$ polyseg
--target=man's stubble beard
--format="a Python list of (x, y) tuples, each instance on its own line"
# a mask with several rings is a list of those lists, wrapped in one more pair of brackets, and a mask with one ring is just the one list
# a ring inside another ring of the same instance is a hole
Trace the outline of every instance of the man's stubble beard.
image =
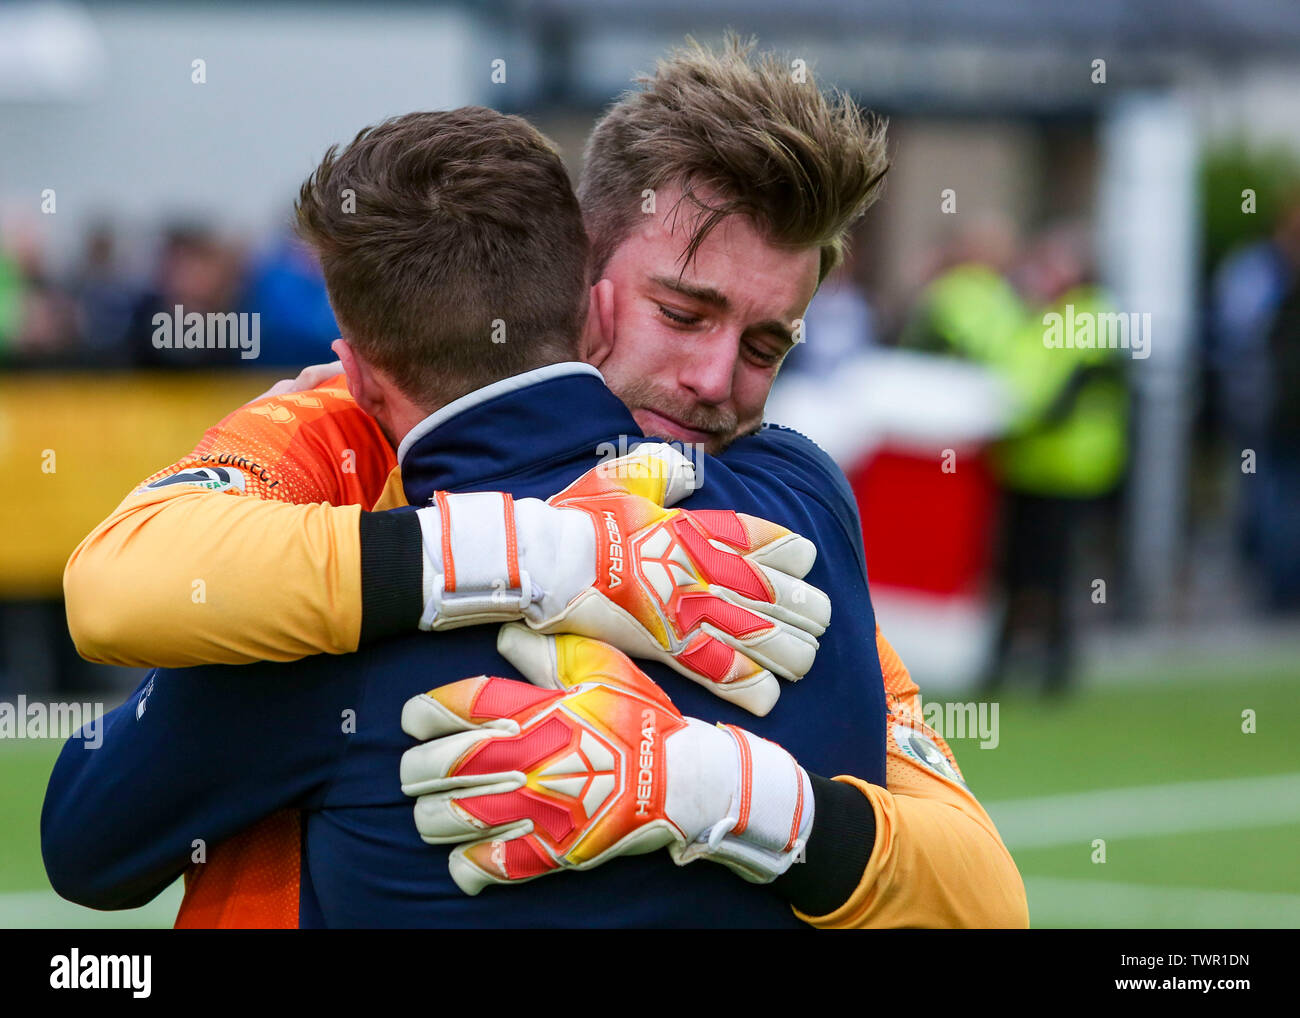
[[(704, 443), (707, 452), (714, 455), (719, 454), (742, 435), (737, 434), (738, 421), (734, 411), (702, 406), (666, 396), (651, 382), (643, 378), (635, 378), (624, 383), (620, 380), (610, 380), (610, 387), (629, 410), (646, 409), (671, 418), (691, 428), (710, 433), (710, 439)], [(757, 431), (757, 426), (746, 433)]]

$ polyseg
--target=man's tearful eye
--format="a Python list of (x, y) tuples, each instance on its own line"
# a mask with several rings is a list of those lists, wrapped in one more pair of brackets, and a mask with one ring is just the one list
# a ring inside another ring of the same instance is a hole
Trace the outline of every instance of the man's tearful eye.
[(684, 326), (692, 326), (698, 324), (700, 320), (698, 316), (688, 314), (674, 310), (663, 305), (657, 305), (661, 315), (674, 324)]
[(783, 358), (785, 351), (774, 351), (770, 349), (746, 343), (745, 354), (754, 364), (764, 367), (772, 367), (779, 364)]

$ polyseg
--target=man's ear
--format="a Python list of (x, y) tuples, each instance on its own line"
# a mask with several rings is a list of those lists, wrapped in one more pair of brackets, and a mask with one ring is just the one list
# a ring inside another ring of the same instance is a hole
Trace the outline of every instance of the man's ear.
[(347, 380), (349, 390), (360, 408), (369, 415), (375, 416), (383, 404), (381, 387), (377, 385), (372, 370), (366, 362), (356, 354), (345, 339), (340, 338), (331, 343), (331, 348), (342, 364)]
[(589, 308), (579, 351), (580, 358), (585, 362), (599, 369), (613, 351), (614, 345), (614, 285), (609, 279), (601, 279), (591, 289)]

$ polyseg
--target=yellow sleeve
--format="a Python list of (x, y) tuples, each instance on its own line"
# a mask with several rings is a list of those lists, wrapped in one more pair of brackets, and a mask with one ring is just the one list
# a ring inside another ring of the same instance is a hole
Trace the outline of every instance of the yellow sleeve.
[(217, 493), (172, 488), (130, 496), (74, 550), (64, 573), (64, 587), (69, 629), (80, 654), (90, 660), (113, 665), (174, 667), (291, 660), (317, 653), (345, 653), (357, 649), (361, 622), (359, 506), (297, 505)]
[(358, 649), (362, 615), (360, 513), (378, 501), (393, 464), (393, 453), (376, 426), (355, 406), (340, 378), (308, 392), (260, 400), (241, 408), (210, 430), (192, 453), (149, 478), (76, 547), (64, 572), (64, 589), (69, 629), (80, 654), (93, 661), (118, 665), (171, 667), (292, 660), (316, 653), (345, 653)]
[(796, 912), (802, 920), (820, 928), (974, 927), (1027, 928), (1029, 921), (1027, 901), (1021, 877), (993, 822), (964, 783), (954, 755), (944, 740), (924, 723), (919, 711), (919, 692), (897, 655), (878, 631), (877, 637), (888, 702), (886, 788), (846, 775), (835, 779), (857, 787), (870, 801), (876, 820), (875, 845), (855, 894), (835, 912), (817, 918)]

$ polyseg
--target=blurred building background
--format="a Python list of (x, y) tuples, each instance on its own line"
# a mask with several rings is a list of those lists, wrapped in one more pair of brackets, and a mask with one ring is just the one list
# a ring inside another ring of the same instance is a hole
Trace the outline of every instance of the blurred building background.
[[(860, 497), (874, 597), (882, 624), (925, 689), (940, 695), (1022, 696), (1031, 687), (1082, 696), (1081, 715), (1055, 714), (1059, 742), (1080, 726), (1109, 730), (1120, 685), (1203, 691), (1152, 702), (1153, 709), (1213, 709), (1198, 681), (1261, 673), (1269, 695), (1294, 708), (1300, 562), (1300, 7), (1263, 0), (1020, 3), (1015, 0), (711, 1), (550, 0), (445, 4), (265, 1), (177, 5), (43, 2), (0, 5), (0, 542), (0, 695), (119, 695), (139, 674), (86, 665), (62, 630), (61, 568), (72, 548), (138, 480), (190, 449), (206, 426), (300, 365), (326, 359), (335, 329), (316, 264), (288, 232), (292, 195), (326, 148), (387, 115), (477, 103), (527, 115), (560, 144), (576, 175), (586, 133), (604, 105), (686, 33), (713, 40), (728, 26), (757, 37), (890, 119), (892, 164), (885, 195), (857, 232), (852, 259), (819, 292), (769, 406), (769, 419), (803, 429), (839, 458)], [(156, 349), (150, 341), (152, 314), (175, 306), (261, 314), (261, 356)], [(1143, 350), (1049, 350), (1048, 317), (1117, 314), (1145, 329)], [(955, 747), (965, 767), (1008, 796), (1055, 789), (1045, 760), (1041, 789), (1007, 777), (1019, 765), (1004, 736), (1002, 756)], [(1268, 899), (1205, 898), (1208, 918), (1222, 924), (1252, 906), (1300, 918), (1294, 863)], [(1100, 786), (1224, 776), (1218, 769), (1157, 772), (1099, 771)], [(1070, 900), (1066, 864), (1046, 863), (1042, 902)], [(1291, 815), (1264, 823), (1272, 838), (1298, 829)], [(1300, 771), (1293, 748), (1262, 770)], [(1242, 710), (1230, 696), (1225, 724), (1236, 731)], [(1151, 891), (1147, 922), (1171, 904)], [(1026, 699), (1025, 728), (1043, 715)]]

